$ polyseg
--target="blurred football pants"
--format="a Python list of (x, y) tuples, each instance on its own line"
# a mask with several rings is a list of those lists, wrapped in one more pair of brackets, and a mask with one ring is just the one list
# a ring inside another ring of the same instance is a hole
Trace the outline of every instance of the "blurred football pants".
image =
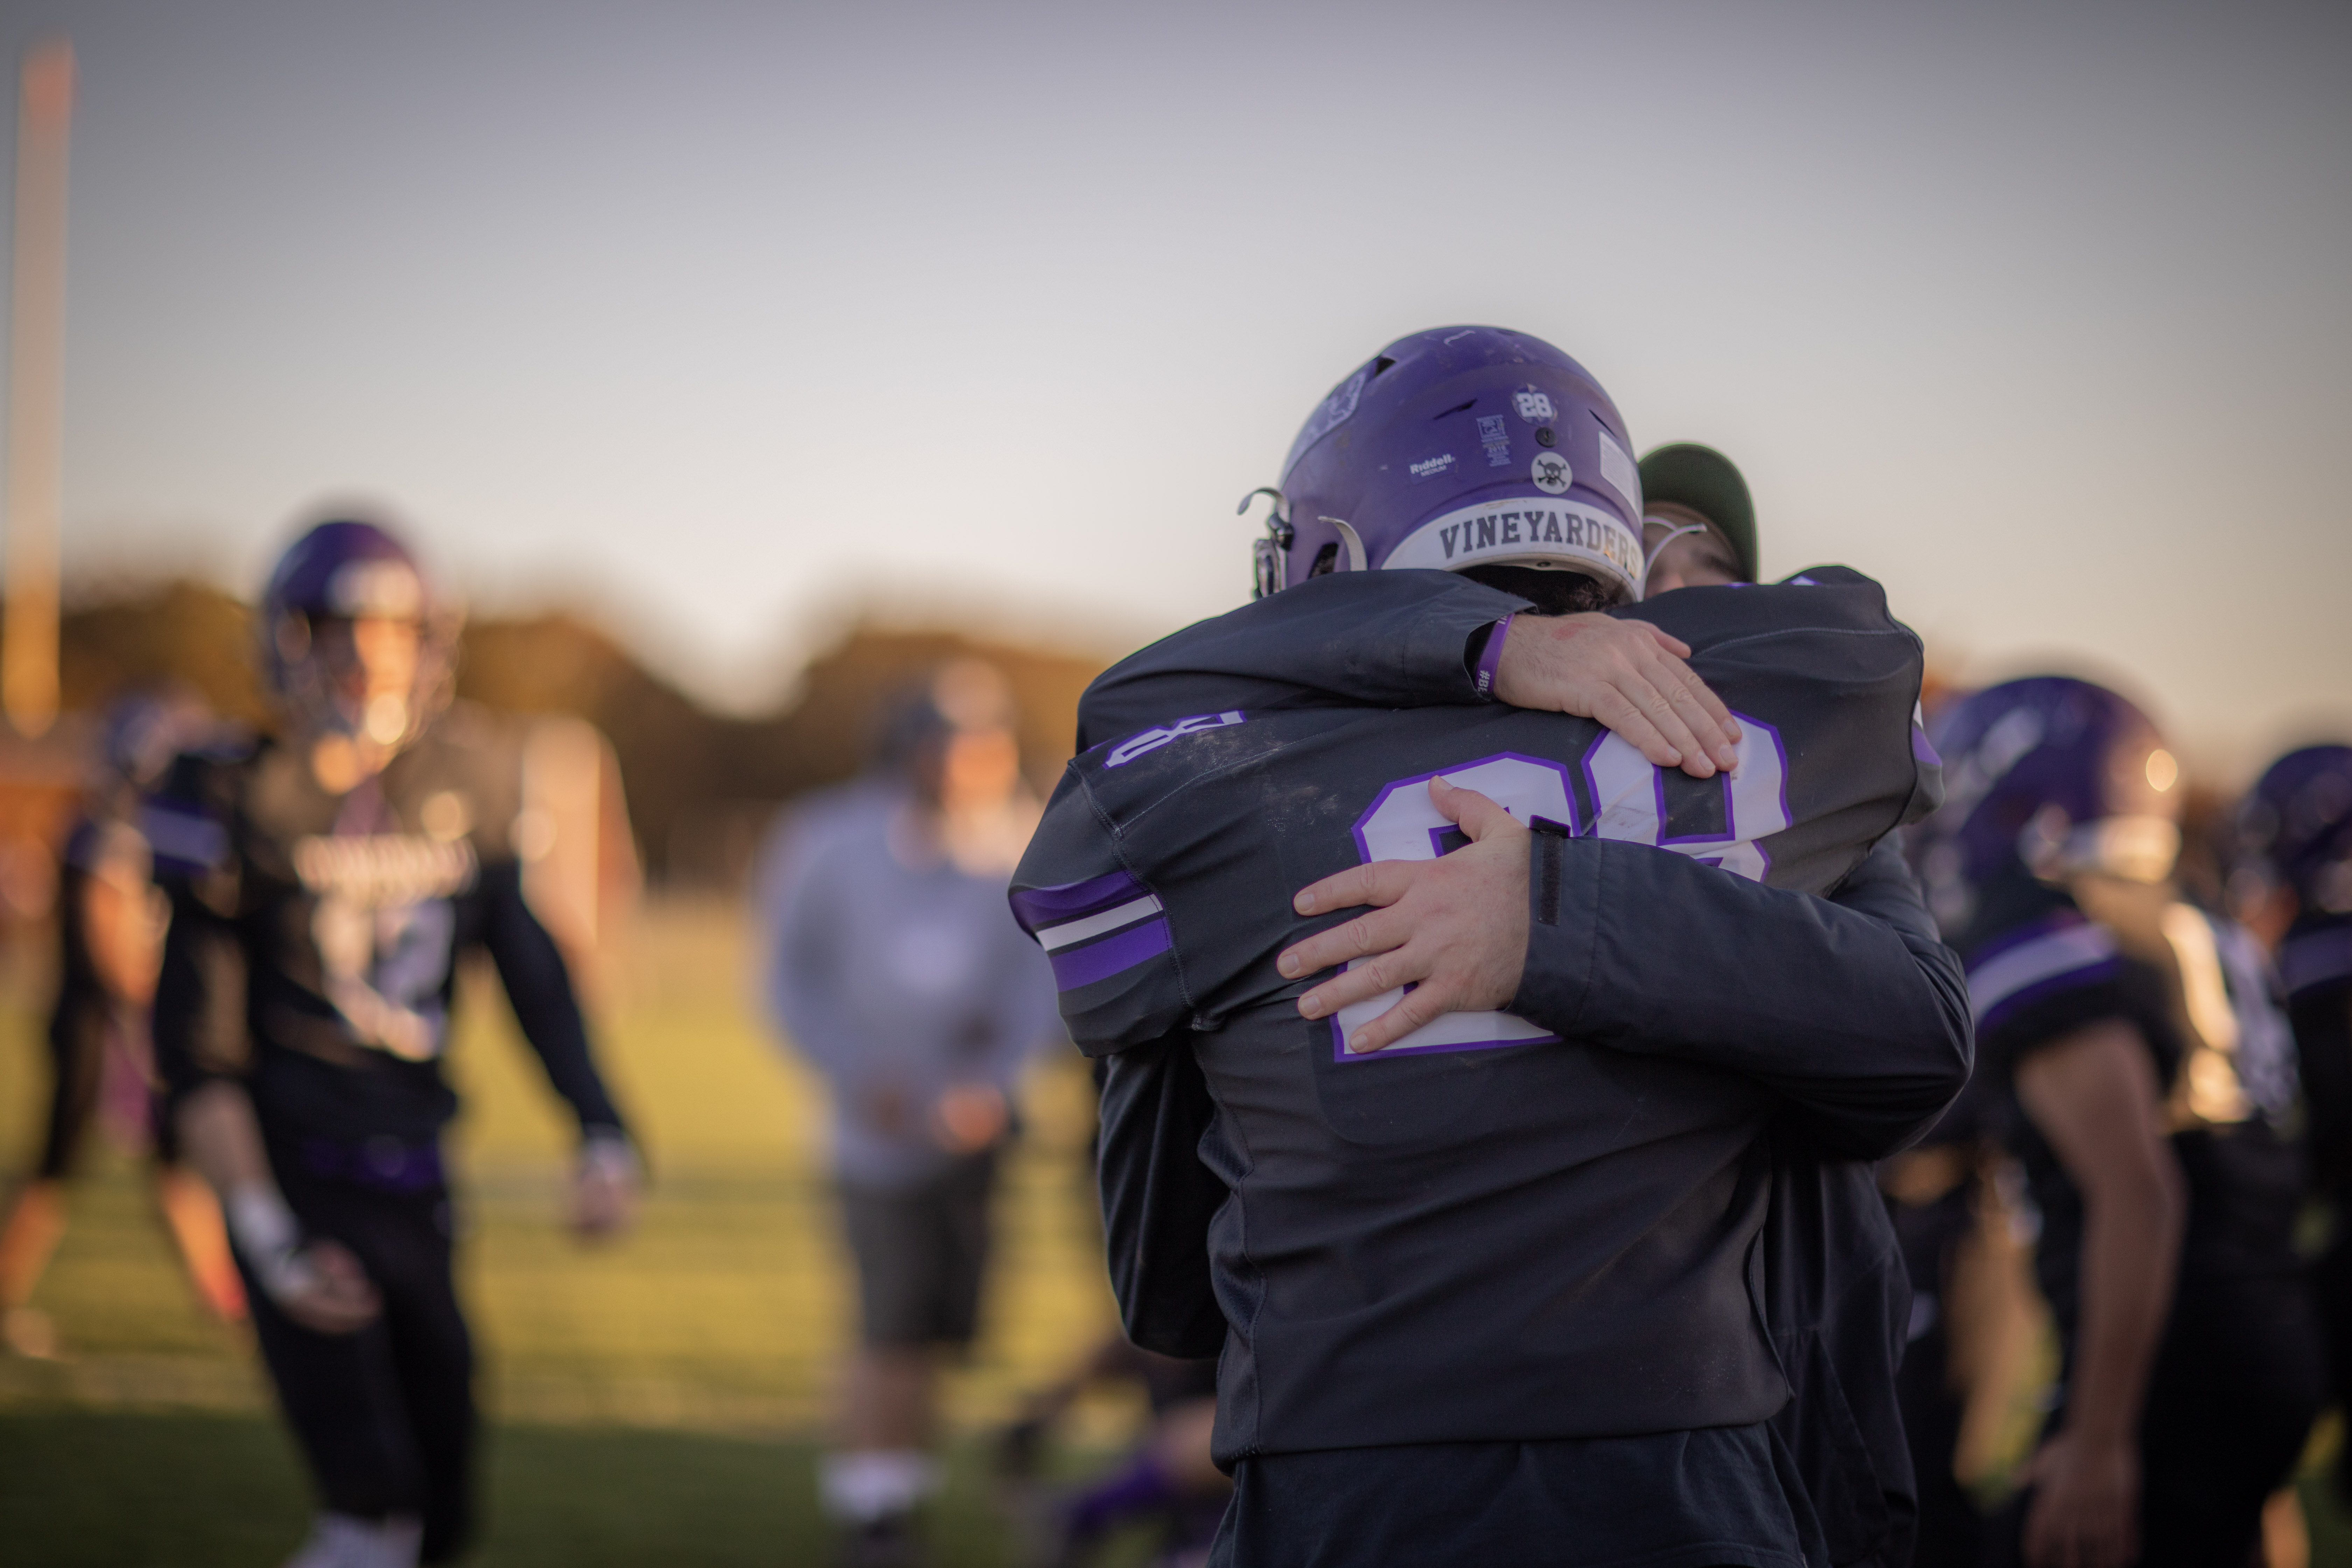
[(323, 1509), (368, 1520), (400, 1511), (418, 1517), (423, 1526), (422, 1562), (441, 1562), (456, 1555), (470, 1532), (476, 1415), (472, 1393), (473, 1347), (453, 1289), (451, 1204), (439, 1184), (415, 1192), (385, 1191), (307, 1174), (294, 1159), (273, 1157), (286, 1198), (310, 1236), (334, 1238), (355, 1255), (383, 1299), (381, 1316), (348, 1336), (318, 1333), (288, 1319), (247, 1269), (254, 1328), (283, 1408), (307, 1458)]

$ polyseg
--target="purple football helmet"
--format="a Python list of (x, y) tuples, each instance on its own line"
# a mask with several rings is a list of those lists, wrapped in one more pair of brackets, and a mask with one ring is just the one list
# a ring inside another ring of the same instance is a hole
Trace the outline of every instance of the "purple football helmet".
[(2277, 881), (2292, 889), (2305, 910), (2334, 914), (2352, 912), (2352, 746), (2331, 744), (2302, 748), (2276, 760), (2255, 784), (2239, 808), (2235, 830), (2243, 851)]
[(1604, 390), (1577, 362), (1538, 338), (1474, 325), (1423, 331), (1394, 342), (1341, 382), (1307, 418), (1286, 461), (1267, 537), (1255, 542), (1259, 597), (1326, 572), (1402, 567), (1454, 570), (1486, 565), (1576, 571), (1602, 580), (1626, 600), (1639, 599), (1643, 568), (1639, 476), (1623, 421)]
[(2152, 721), (2129, 700), (2091, 682), (2066, 677), (2034, 677), (2001, 684), (1970, 695), (1946, 709), (1933, 727), (1932, 742), (1942, 757), (1946, 804), (1919, 828), (1915, 847), (1932, 907), (1948, 925), (1963, 923), (1974, 902), (1974, 891), (2017, 864), (2048, 880), (2090, 870), (2151, 883), (2169, 876), (2179, 853), (2179, 769)]
[[(335, 520), (311, 527), (281, 556), (264, 592), (257, 622), (259, 663), (266, 681), (298, 730), (305, 733), (358, 736), (394, 751), (415, 738), (447, 701), (453, 680), (458, 618), (453, 607), (436, 601), (413, 552), (383, 528), (364, 521)], [(321, 636), (332, 626), (375, 622), (414, 628), (414, 639)]]

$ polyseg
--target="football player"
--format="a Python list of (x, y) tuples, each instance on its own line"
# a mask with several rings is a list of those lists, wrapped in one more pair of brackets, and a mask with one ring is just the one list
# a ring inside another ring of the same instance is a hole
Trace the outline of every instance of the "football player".
[[(1491, 697), (1520, 706), (1603, 718), (1631, 739), (1645, 736), (1648, 760), (1705, 777), (1715, 771), (1707, 749), (1738, 726), (1652, 625), (1592, 614), (1480, 620), (1493, 609), (1481, 586), (1493, 568), (1457, 574), (1405, 572), (1381, 582), (1381, 612), (1355, 618), (1322, 614), (1296, 600), (1279, 607), (1312, 623), (1314, 636), (1288, 637), (1236, 616), (1191, 628), (1109, 672), (1091, 698), (1105, 732), (1196, 704), (1192, 681), (1247, 678), (1258, 706), (1304, 700), (1410, 706), (1457, 704)], [(1793, 1397), (1773, 1420), (1820, 1517), (1822, 1549), (1833, 1563), (1904, 1563), (1912, 1550), (1918, 1503), (1895, 1380), (1911, 1301), (1897, 1247), (1866, 1162), (1844, 1157), (1794, 1115), (1771, 1130), (1773, 1198), (1766, 1226), (1767, 1307)], [(1638, 465), (1647, 598), (1678, 588), (1752, 583), (1758, 553), (1754, 510), (1739, 470), (1712, 447), (1679, 442), (1653, 450)], [(1482, 918), (1482, 905), (1515, 908), (1512, 898), (1417, 897), (1412, 884), (1461, 862), (1384, 865), (1387, 931), (1394, 961), (1425, 960), (1410, 973), (1412, 1003), (1438, 1011), (1463, 995), (1462, 977), (1512, 963), (1528, 943), (1524, 928)], [(1924, 921), (1892, 846), (1874, 858), (1859, 890), (1904, 901)], [(1707, 732), (1708, 742), (1665, 743), (1664, 730), (1686, 720), (1678, 736)], [(1544, 592), (1547, 580), (1524, 573), (1516, 581), (1529, 595)], [(1293, 512), (1320, 504), (1305, 491), (1292, 500)], [(1395, 1032), (1404, 1014), (1367, 1026)], [(1720, 595), (1701, 595), (1691, 609), (1729, 602)]]
[(158, 809), (175, 852), (157, 864), (172, 912), (155, 1006), (155, 1048), (187, 1155), (220, 1194), (264, 1359), (310, 1470), (320, 1509), (294, 1568), (389, 1568), (455, 1555), (469, 1522), (475, 1419), (470, 1338), (450, 1277), (454, 1221), (440, 1140), (457, 1102), (441, 1066), (460, 955), (481, 949), (493, 959), (522, 1030), (581, 1128), (572, 1218), (584, 1235), (612, 1232), (628, 1217), (637, 1167), (624, 1124), (594, 1066), (575, 992), (557, 947), (524, 900), (517, 848), (520, 757), (510, 738), (484, 712), (447, 705), (457, 628), (404, 545), (373, 522), (334, 520), (307, 531), (278, 561), (256, 614), (260, 667), (283, 720), (278, 738), (182, 758)]
[(2123, 697), (2083, 680), (2044, 676), (2003, 684), (1962, 700), (1937, 721), (1949, 798), (1919, 836), (1919, 857), (1931, 906), (1965, 957), (1988, 1087), (2005, 1092), (2008, 1134), (2042, 1218), (2033, 1265), (2062, 1342), (2059, 1389), (2019, 1508), (2004, 1527), (2034, 1566), (2239, 1563), (2255, 1559), (2264, 1501), (2288, 1477), (2318, 1406), (2322, 1351), (2293, 1240), (2303, 1167), (2285, 1126), (2295, 1093), (2292, 1045), (2247, 932), (2179, 900), (2168, 880), (2179, 851), (2179, 767), (2151, 721)]
[[(1401, 341), (1340, 385), (1299, 437), (1259, 576), (1281, 594), (1144, 652), (1098, 682), (1081, 709), (1082, 746), (1015, 881), (1015, 909), (1053, 956), (1072, 1033), (1107, 1063), (1103, 1180), (1116, 1285), (1137, 1342), (1176, 1355), (1223, 1353), (1218, 1449), (1239, 1486), (1221, 1550), (1237, 1563), (1380, 1553), (1451, 1561), (1770, 1560), (1826, 1548), (1765, 1426), (1788, 1393), (1744, 1279), (1771, 1175), (1758, 1136), (1783, 1096), (1848, 1153), (1884, 1153), (1958, 1091), (1969, 1057), (1959, 978), (1882, 836), (1936, 798), (1932, 759), (1912, 738), (1919, 654), (1866, 580), (1832, 571), (1810, 586), (1750, 590), (1679, 616), (1671, 599), (1612, 629), (1636, 651), (1688, 648), (1748, 716), (1735, 720), (1673, 667), (1652, 664), (1654, 754), (1581, 720), (1476, 704), (1518, 641), (1506, 617), (1604, 605), (1639, 591), (1638, 479), (1614, 406), (1574, 362), (1532, 339), (1471, 327)], [(1382, 956), (1300, 998), (1315, 963), (1277, 969), (1276, 956), (1361, 895), (1290, 909), (1293, 891), (1357, 861), (1429, 859), (1454, 847), (1519, 889), (1487, 910), (1523, 935), (1469, 1011), (1395, 1023), (1399, 976)], [(1594, 634), (1577, 623), (1565, 637), (1529, 627), (1548, 653)], [(1714, 758), (1696, 737), (1706, 723), (1734, 739)], [(1370, 700), (1450, 703), (1392, 713), (1360, 705)]]
[(64, 1188), (114, 1074), (134, 1078), (152, 1154), (155, 1200), (191, 1283), (208, 1310), (226, 1321), (243, 1319), (244, 1299), (215, 1201), (203, 1181), (179, 1160), (173, 1131), (148, 1091), (153, 1070), (147, 1023), (163, 934), (142, 802), (184, 744), (194, 741), (209, 721), (200, 702), (177, 693), (137, 694), (116, 702), (104, 721), (97, 775), (60, 855), (57, 910), (59, 982), (47, 1032), (53, 1069), (48, 1117), (39, 1164), (16, 1194), (0, 1228), (0, 1339), (18, 1353), (43, 1358), (57, 1353), (54, 1325), (28, 1301), (65, 1227)]
[[(2335, 1401), (2352, 1412), (2352, 745), (2305, 747), (2282, 757), (2266, 771), (2240, 808), (2236, 830), (2248, 860), (2233, 891), (2247, 921), (2273, 949), (2297, 1045), (2314, 1187), (2331, 1215), (2330, 1238), (2314, 1269), (2314, 1286), (2329, 1341)], [(2336, 1484), (2352, 1500), (2352, 1441), (2340, 1446)]]

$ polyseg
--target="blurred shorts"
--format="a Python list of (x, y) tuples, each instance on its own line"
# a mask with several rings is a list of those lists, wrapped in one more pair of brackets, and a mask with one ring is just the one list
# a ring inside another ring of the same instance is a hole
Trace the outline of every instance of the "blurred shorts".
[(847, 1237), (859, 1278), (862, 1340), (867, 1345), (968, 1344), (974, 1336), (982, 1280), (989, 1245), (989, 1206), (995, 1175), (996, 1151), (961, 1157), (938, 1176), (915, 1185), (883, 1187), (842, 1184), (839, 1190)]

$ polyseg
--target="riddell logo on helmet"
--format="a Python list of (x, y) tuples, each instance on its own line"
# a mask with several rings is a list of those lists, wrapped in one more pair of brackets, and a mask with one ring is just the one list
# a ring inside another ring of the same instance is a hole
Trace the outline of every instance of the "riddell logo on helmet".
[(1412, 480), (1416, 483), (1443, 475), (1452, 470), (1456, 461), (1454, 455), (1450, 452), (1411, 463), (1408, 468)]

